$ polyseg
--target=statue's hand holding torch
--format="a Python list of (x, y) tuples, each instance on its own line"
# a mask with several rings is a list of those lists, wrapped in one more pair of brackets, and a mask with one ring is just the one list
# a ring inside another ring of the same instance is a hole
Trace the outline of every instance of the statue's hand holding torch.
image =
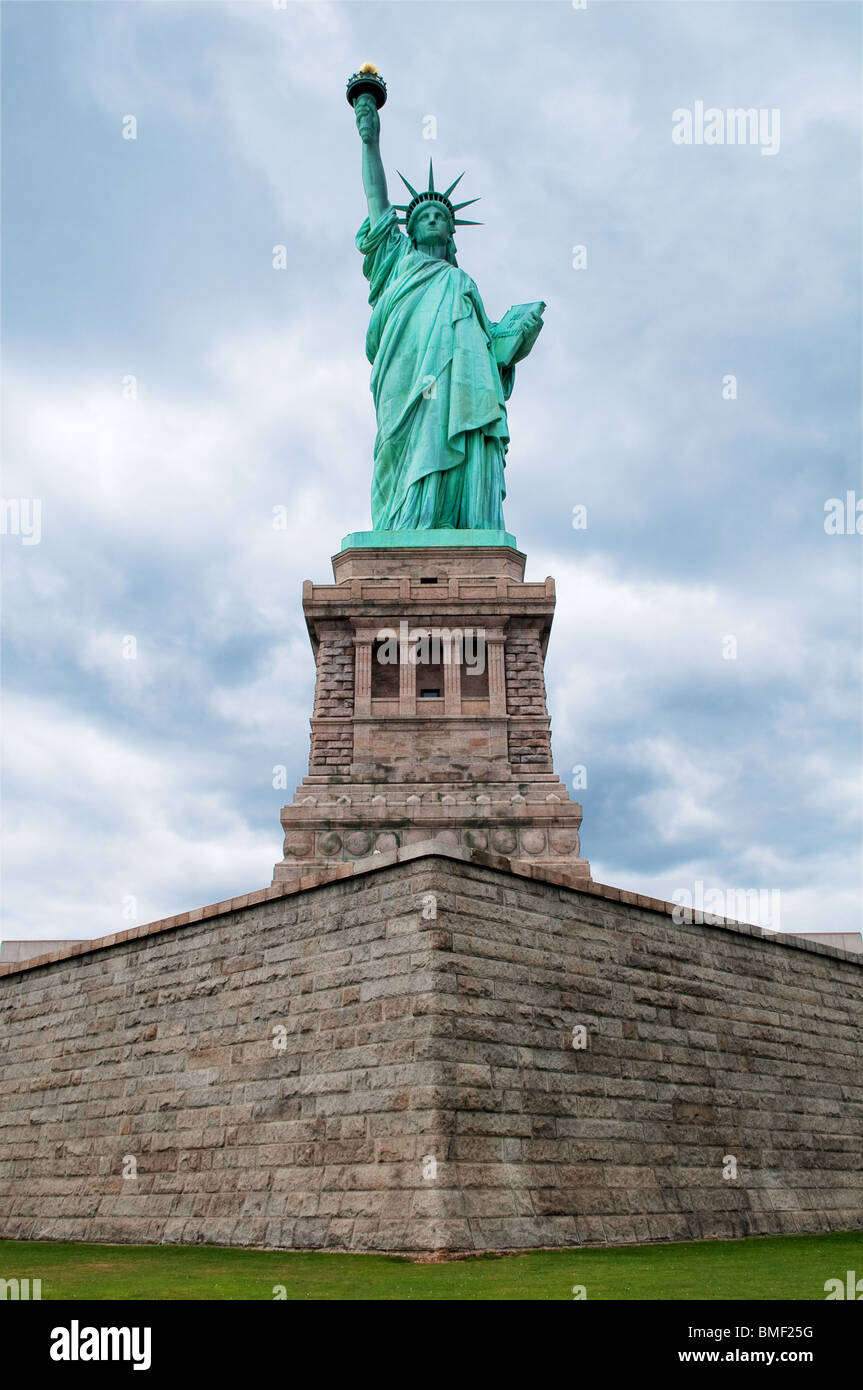
[(364, 93), (355, 100), (354, 107), (357, 128), (363, 144), (374, 145), (379, 141), (380, 131), (380, 120), (373, 96)]
[(374, 64), (366, 63), (347, 82), (347, 99), (354, 109), (358, 131), (364, 145), (374, 145), (379, 141), (380, 129), (379, 109), (386, 101), (386, 84)]

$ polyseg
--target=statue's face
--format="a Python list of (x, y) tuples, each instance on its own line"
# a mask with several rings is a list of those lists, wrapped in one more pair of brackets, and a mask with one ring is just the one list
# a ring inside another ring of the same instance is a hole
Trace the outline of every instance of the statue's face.
[(418, 245), (429, 245), (445, 241), (452, 233), (451, 219), (444, 205), (431, 200), (418, 210), (411, 222), (411, 236)]

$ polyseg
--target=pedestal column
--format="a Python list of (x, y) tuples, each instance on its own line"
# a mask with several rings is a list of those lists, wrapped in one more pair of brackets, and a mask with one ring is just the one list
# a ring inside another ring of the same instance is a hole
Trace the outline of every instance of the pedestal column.
[(502, 632), (486, 635), (486, 659), (488, 667), (489, 691), (489, 714), (494, 715), (503, 715), (507, 714), (506, 695), (504, 649), (505, 638)]
[(372, 631), (361, 630), (355, 634), (354, 640), (355, 652), (355, 711), (357, 715), (366, 716), (371, 714), (371, 690), (372, 660), (374, 635)]
[(399, 717), (416, 715), (416, 642), (399, 640)]

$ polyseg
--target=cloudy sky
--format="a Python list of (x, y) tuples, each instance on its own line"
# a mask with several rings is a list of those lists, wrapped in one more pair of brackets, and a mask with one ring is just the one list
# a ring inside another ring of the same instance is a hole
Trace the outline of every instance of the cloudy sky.
[[(358, 138), (343, 92), (347, 74), (373, 60), (390, 83), (381, 144), (393, 191), (398, 167), (416, 184), (432, 155), (442, 180), (458, 175), (484, 226), (460, 230), (457, 253), (495, 319), (512, 303), (547, 300), (544, 330), (511, 399), (506, 523), (528, 555), (527, 578), (556, 577), (559, 600), (547, 671), (557, 772), (585, 765), (583, 848), (597, 880), (666, 897), (695, 886), (780, 893), (783, 929), (857, 930), (860, 886), (860, 536), (825, 534), (825, 501), (860, 495), (860, 7), (819, 3), (482, 3), (9, 3), (3, 4), (5, 498), (40, 500), (41, 535), (5, 536), (5, 937), (94, 936), (268, 884), (282, 842), (272, 767), (285, 764), (291, 790), (306, 772), (314, 668), (300, 608), (303, 578), (326, 582), (343, 534), (368, 527), (374, 419), (363, 345), (369, 310), (354, 235), (364, 215)], [(779, 147), (673, 142), (673, 112), (697, 106), (779, 111)], [(289, 248), (288, 269), (272, 268), (276, 245)], [(577, 505), (587, 507), (587, 529), (571, 525)], [(587, 267), (574, 269), (573, 247), (586, 246)]]

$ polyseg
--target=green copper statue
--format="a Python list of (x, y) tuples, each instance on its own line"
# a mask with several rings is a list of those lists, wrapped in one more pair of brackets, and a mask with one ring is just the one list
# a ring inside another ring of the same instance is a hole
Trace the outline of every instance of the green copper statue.
[(543, 303), (515, 306), (499, 324), (489, 321), (475, 282), (457, 265), (453, 232), (463, 222), (454, 214), (468, 203), (453, 204), (449, 198), (459, 179), (442, 192), (436, 191), (430, 162), (428, 191), (418, 192), (401, 176), (412, 198), (407, 206), (390, 205), (379, 143), (380, 123), (378, 109), (386, 99), (385, 83), (369, 64), (349, 81), (348, 93), (363, 144), (362, 177), (369, 211), (355, 239), (370, 286), (371, 319), (366, 341), (377, 420), (371, 516), (377, 532), (449, 528), (503, 531), (504, 463), (509, 438), (505, 403), (513, 390), (515, 364), (529, 354), (542, 326)]

